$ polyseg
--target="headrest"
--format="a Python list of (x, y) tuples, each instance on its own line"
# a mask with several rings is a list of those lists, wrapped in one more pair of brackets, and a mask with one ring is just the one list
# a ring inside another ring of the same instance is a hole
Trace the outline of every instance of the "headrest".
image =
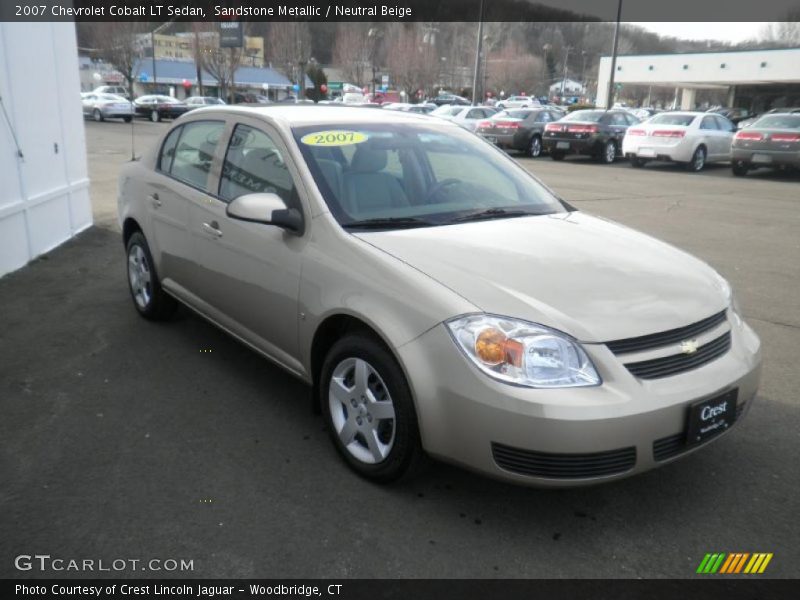
[(378, 172), (387, 166), (388, 156), (387, 150), (383, 149), (371, 148), (367, 146), (359, 146), (354, 154), (350, 170), (356, 172)]

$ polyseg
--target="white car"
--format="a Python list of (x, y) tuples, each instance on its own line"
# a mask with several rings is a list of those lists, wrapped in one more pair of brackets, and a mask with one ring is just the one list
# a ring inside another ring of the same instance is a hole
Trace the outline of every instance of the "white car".
[(682, 163), (691, 171), (701, 171), (706, 163), (730, 161), (731, 145), (736, 127), (731, 121), (721, 115), (699, 112), (671, 112), (659, 114), (640, 124), (629, 128), (623, 140), (622, 148), (624, 156), (628, 157), (633, 167), (642, 167), (649, 161), (655, 160)]
[(501, 109), (512, 108), (527, 108), (538, 107), (542, 104), (535, 98), (530, 96), (511, 96), (502, 100), (501, 100), (496, 103), (497, 108)]
[(429, 114), (450, 121), (470, 131), (475, 131), (479, 122), (491, 117), (499, 111), (492, 107), (455, 106), (445, 105), (434, 110)]
[(130, 100), (118, 95), (106, 93), (98, 93), (92, 92), (82, 94), (81, 97), (83, 113), (84, 117), (90, 117), (96, 121), (101, 122), (108, 118), (120, 118), (127, 122), (132, 120), (134, 113), (134, 107)]

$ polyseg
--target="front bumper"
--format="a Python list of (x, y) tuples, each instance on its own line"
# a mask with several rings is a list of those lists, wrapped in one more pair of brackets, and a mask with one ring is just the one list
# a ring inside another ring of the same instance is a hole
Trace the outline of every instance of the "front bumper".
[[(737, 423), (746, 413), (756, 392), (760, 375), (760, 343), (754, 332), (730, 310), (731, 348), (725, 355), (697, 369), (662, 379), (646, 380), (636, 379), (604, 344), (583, 344), (604, 381), (600, 386), (580, 388), (534, 389), (504, 384), (483, 374), (458, 350), (445, 325), (440, 325), (397, 350), (414, 393), (423, 445), (429, 454), (499, 479), (543, 487), (567, 487), (604, 482), (643, 472), (700, 448), (681, 446), (690, 404), (737, 389)], [(607, 464), (618, 469), (602, 475), (571, 475), (534, 476), (507, 469), (509, 451), (512, 459), (524, 455), (555, 470), (559, 464)]]

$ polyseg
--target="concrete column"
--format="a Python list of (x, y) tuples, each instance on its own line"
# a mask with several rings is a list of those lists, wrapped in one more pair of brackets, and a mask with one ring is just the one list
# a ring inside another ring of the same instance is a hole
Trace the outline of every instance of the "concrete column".
[(694, 110), (695, 105), (696, 91), (694, 88), (683, 88), (681, 98), (681, 110)]
[(736, 87), (735, 85), (731, 85), (728, 90), (727, 102), (726, 106), (731, 107), (735, 107), (735, 99)]

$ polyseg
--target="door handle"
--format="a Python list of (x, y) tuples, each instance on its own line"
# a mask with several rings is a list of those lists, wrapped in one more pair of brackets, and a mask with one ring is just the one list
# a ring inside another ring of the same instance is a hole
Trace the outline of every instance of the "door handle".
[(161, 202), (157, 193), (154, 193), (149, 196), (149, 198), (151, 201), (151, 205), (156, 209), (161, 207), (162, 206), (162, 202)]
[(222, 232), (219, 228), (218, 221), (213, 221), (209, 223), (203, 223), (203, 229), (204, 231), (213, 235), (218, 238), (223, 236)]

